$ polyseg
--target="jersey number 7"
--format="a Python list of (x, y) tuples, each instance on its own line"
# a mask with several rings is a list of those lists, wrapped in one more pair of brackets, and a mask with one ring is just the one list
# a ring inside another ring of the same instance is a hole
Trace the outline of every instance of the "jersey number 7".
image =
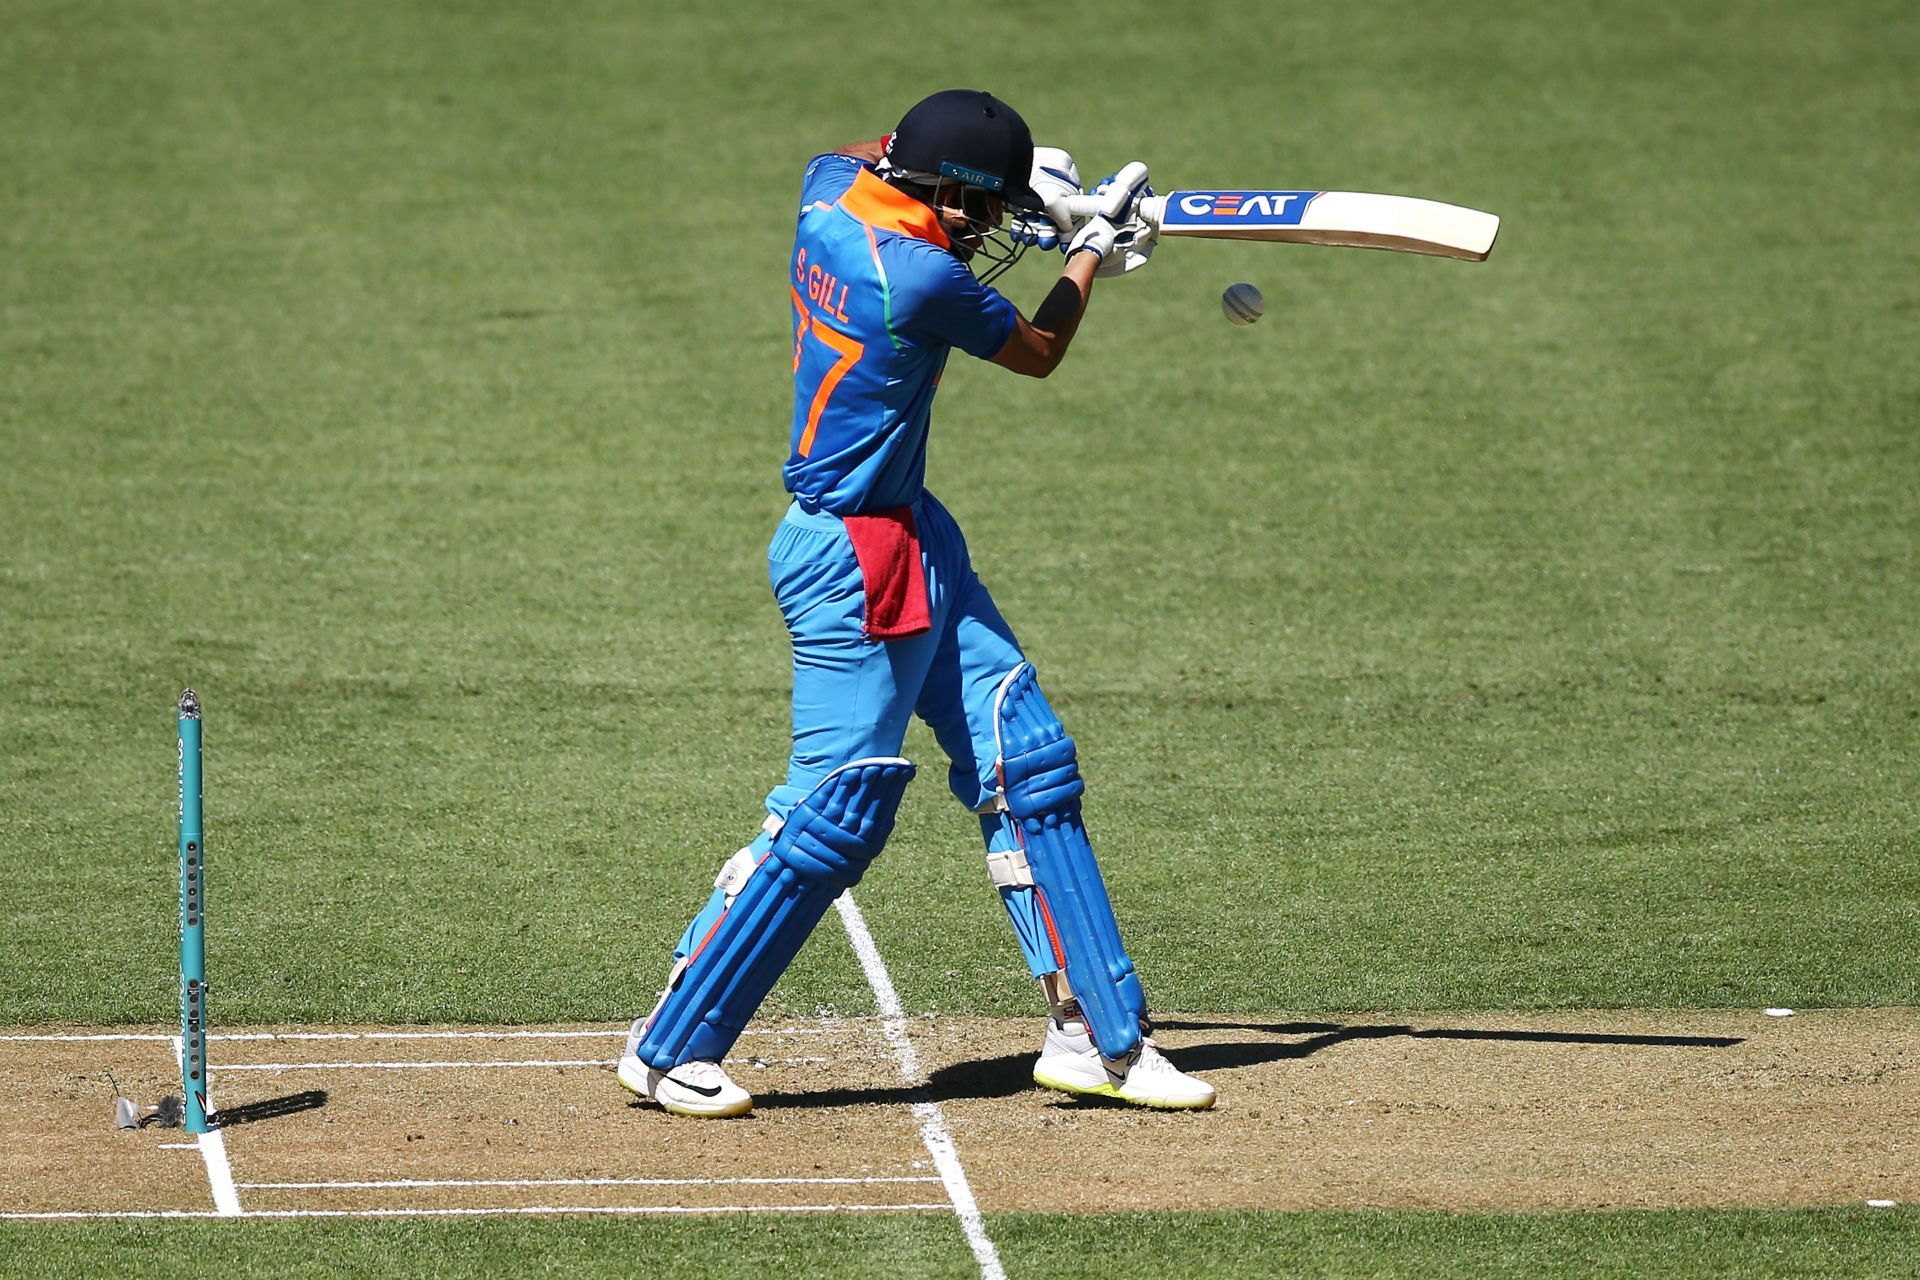
[(796, 291), (789, 287), (796, 313), (796, 326), (794, 352), (794, 371), (799, 372), (805, 340), (810, 333), (839, 357), (823, 376), (811, 402), (806, 425), (797, 447), (798, 455), (804, 458), (810, 454), (823, 410), (838, 384), (864, 353), (863, 343), (825, 324), (811, 313)]

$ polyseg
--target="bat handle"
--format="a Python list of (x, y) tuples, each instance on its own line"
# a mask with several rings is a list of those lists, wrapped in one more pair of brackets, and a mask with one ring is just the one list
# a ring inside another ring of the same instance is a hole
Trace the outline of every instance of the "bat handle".
[[(1149, 196), (1141, 199), (1137, 206), (1138, 216), (1157, 232), (1160, 228), (1167, 197)], [(1075, 219), (1086, 219), (1098, 214), (1102, 201), (1100, 197), (1093, 195), (1081, 195), (1067, 198), (1067, 208)]]

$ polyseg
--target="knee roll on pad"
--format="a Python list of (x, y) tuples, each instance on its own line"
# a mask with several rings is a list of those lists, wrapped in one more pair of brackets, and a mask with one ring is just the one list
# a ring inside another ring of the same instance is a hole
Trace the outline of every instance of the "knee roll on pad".
[(731, 901), (679, 966), (636, 1051), (642, 1060), (662, 1071), (691, 1060), (721, 1060), (836, 897), (858, 882), (891, 833), (899, 803), (916, 767), (901, 758), (872, 758), (851, 762), (830, 774), (791, 811), (767, 853), (740, 884)]
[(1119, 1059), (1139, 1045), (1146, 1012), (1144, 993), (1122, 941), (1081, 815), (1083, 787), (1073, 743), (1039, 689), (1032, 667), (1023, 663), (1004, 680), (996, 696), (995, 719), (999, 781), (1005, 806), (1041, 899), (1042, 915), (1066, 969), (1067, 979), (1086, 1016), (1091, 1036), (1103, 1055)]

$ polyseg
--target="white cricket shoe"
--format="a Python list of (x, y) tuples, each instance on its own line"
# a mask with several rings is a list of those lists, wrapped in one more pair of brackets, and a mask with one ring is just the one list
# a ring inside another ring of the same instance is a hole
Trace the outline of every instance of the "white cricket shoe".
[(1045, 1087), (1073, 1094), (1110, 1097), (1156, 1109), (1203, 1109), (1213, 1106), (1218, 1095), (1209, 1083), (1179, 1071), (1160, 1052), (1150, 1038), (1144, 1038), (1134, 1053), (1123, 1059), (1105, 1059), (1094, 1046), (1082, 1020), (1060, 1022), (1051, 1020), (1042, 1051), (1032, 1073), (1035, 1082)]
[(719, 1064), (711, 1061), (687, 1062), (664, 1071), (651, 1067), (629, 1052), (622, 1057), (617, 1069), (618, 1083), (638, 1096), (654, 1100), (670, 1113), (697, 1118), (717, 1118), (739, 1116), (749, 1112), (753, 1105), (752, 1095), (732, 1081)]

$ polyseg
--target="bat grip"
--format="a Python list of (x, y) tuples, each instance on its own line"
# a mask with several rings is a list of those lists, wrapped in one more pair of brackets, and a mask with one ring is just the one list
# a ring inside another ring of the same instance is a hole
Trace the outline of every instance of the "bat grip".
[[(1162, 216), (1166, 201), (1166, 197), (1151, 196), (1140, 199), (1136, 206), (1136, 215), (1157, 232), (1161, 225)], [(1081, 195), (1067, 198), (1065, 203), (1072, 216), (1077, 220), (1093, 217), (1099, 213), (1103, 200), (1098, 195)]]

